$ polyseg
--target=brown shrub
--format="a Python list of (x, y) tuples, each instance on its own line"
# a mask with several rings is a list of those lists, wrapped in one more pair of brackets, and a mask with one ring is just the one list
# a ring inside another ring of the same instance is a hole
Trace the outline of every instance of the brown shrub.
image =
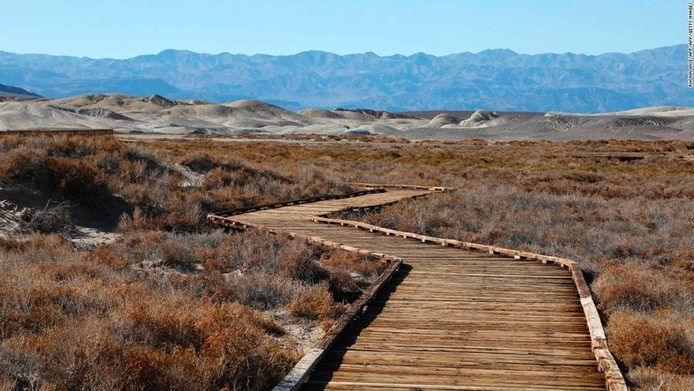
[[(241, 159), (229, 158), (229, 154), (215, 155), (196, 151), (178, 159), (167, 151), (171, 161), (181, 161), (195, 170), (206, 173), (203, 188), (182, 187), (182, 175), (171, 168), (157, 148), (141, 149), (120, 143), (116, 138), (102, 137), (88, 140), (78, 136), (47, 137), (39, 136), (9, 136), (0, 141), (0, 180), (27, 183), (39, 187), (50, 196), (66, 199), (92, 207), (96, 211), (123, 209), (128, 214), (121, 219), (121, 231), (144, 229), (196, 232), (205, 231), (204, 217), (210, 211), (304, 197), (333, 192), (339, 193), (352, 190), (321, 172), (307, 176), (301, 168), (293, 178)], [(139, 210), (135, 216), (130, 216), (133, 210)]]
[(32, 231), (42, 233), (65, 233), (71, 228), (71, 223), (70, 206), (68, 202), (65, 202), (54, 205), (47, 205), (43, 210), (26, 208), (21, 215), (22, 226)]
[(214, 168), (219, 166), (219, 162), (215, 158), (208, 154), (204, 153), (197, 153), (186, 156), (181, 163), (182, 165), (186, 166), (192, 170), (201, 173), (206, 173)]
[(654, 367), (666, 372), (681, 374), (694, 374), (694, 348), (687, 335), (687, 326), (691, 327), (694, 323), (690, 320), (688, 325), (662, 315), (658, 317), (651, 317), (628, 311), (617, 311), (611, 315), (607, 328), (611, 348), (620, 360), (630, 368), (643, 367)]
[(48, 156), (38, 150), (25, 150), (21, 149), (12, 151), (0, 161), (0, 178), (7, 180), (27, 182), (59, 194), (68, 199), (80, 202), (86, 205), (97, 206), (101, 205), (107, 200), (110, 193), (107, 185), (100, 176), (98, 171), (90, 162), (83, 160), (77, 160), (61, 157), (56, 158)]
[(678, 375), (673, 374), (648, 367), (637, 367), (629, 371), (628, 378), (633, 384), (639, 385), (632, 389), (644, 391), (658, 390), (677, 391), (688, 391), (694, 388), (694, 376)]
[(333, 270), (342, 270), (348, 273), (356, 273), (369, 282), (379, 276), (385, 269), (386, 265), (378, 260), (359, 254), (343, 251), (332, 251), (324, 253), (320, 262), (326, 267)]
[(331, 294), (326, 284), (321, 284), (316, 288), (308, 289), (302, 287), (295, 299), (286, 306), (290, 313), (296, 316), (307, 317), (313, 319), (322, 319), (335, 316), (336, 315)]
[[(0, 379), (11, 386), (56, 389), (131, 389), (138, 388), (161, 389), (266, 389), (280, 380), (298, 358), (293, 341), (285, 336), (281, 326), (239, 303), (229, 303), (227, 298), (208, 283), (215, 281), (217, 287), (225, 285), (222, 276), (173, 274), (168, 279), (123, 268), (124, 255), (117, 252), (118, 247), (104, 247), (89, 255), (64, 250), (67, 244), (54, 237), (38, 237), (25, 242), (3, 240), (0, 256), (4, 262), (0, 266)], [(193, 242), (215, 243), (215, 238), (202, 236)], [(150, 236), (166, 243), (167, 234)], [(180, 242), (184, 245), (191, 239), (187, 237)], [(38, 253), (47, 257), (34, 258)], [(135, 237), (132, 242), (143, 241)]]

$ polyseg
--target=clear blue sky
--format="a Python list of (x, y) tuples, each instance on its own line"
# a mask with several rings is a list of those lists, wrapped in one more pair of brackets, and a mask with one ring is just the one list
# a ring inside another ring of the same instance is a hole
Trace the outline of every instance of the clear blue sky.
[(155, 53), (169, 48), (211, 53), (227, 52), (249, 54), (290, 54), (313, 49), (345, 54), (371, 51), (383, 55), (424, 52), (438, 55), (495, 48), (508, 48), (520, 53), (567, 52), (594, 54), (612, 51), (629, 52), (649, 48), (686, 43), (687, 2), (680, 0), (586, 0), (582, 1), (560, 0), (490, 1), (418, 0), (237, 0), (1, 0), (2, 22), (0, 29), (0, 50), (21, 53), (42, 53), (97, 57), (125, 58), (141, 54)]

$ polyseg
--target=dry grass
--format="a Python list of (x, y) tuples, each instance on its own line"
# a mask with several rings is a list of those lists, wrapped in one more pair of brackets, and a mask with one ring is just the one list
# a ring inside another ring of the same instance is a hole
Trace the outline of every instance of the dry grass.
[[(612, 153), (613, 144), (575, 143), (571, 145), (542, 144), (514, 145), (517, 150), (507, 150), (503, 144), (470, 150), (451, 148), (449, 152), (422, 152), (424, 156), (430, 154), (427, 177), (438, 171), (442, 183), (457, 188), (453, 192), (424, 199), (408, 201), (387, 207), (375, 214), (344, 216), (395, 229), (562, 256), (578, 260), (592, 283), (592, 288), (605, 318), (610, 345), (633, 385), (641, 389), (691, 389), (694, 385), (694, 244), (692, 212), (694, 208), (694, 165), (678, 159), (692, 147), (681, 143), (617, 143), (621, 150), (646, 150), (642, 158), (631, 160), (611, 159), (599, 152)], [(406, 175), (388, 162), (381, 165), (393, 168), (388, 175), (401, 183)], [(598, 154), (578, 155), (573, 149), (596, 149)]]
[[(27, 184), (44, 192), (48, 198), (61, 201), (66, 200), (90, 209), (91, 213), (103, 213), (104, 209), (125, 212), (120, 225), (123, 231), (144, 229), (195, 232), (203, 225), (205, 214), (212, 210), (227, 209), (325, 194), (347, 192), (352, 189), (308, 165), (303, 165), (289, 176), (280, 174), (262, 165), (254, 165), (226, 154), (214, 156), (195, 150), (182, 156), (168, 154), (164, 151), (146, 151), (120, 142), (112, 137), (91, 138), (68, 136), (41, 137), (3, 136), (0, 140), (0, 181)], [(203, 176), (203, 185), (199, 187), (181, 185), (187, 179), (172, 167), (179, 163)]]
[[(98, 210), (82, 189), (89, 189), (127, 212), (120, 222), (124, 237), (89, 254), (76, 253), (56, 236), (40, 236), (26, 242), (2, 241), (0, 385), (69, 388), (118, 388), (265, 389), (282, 376), (298, 355), (294, 340), (262, 313), (280, 309), (315, 324), (330, 322), (382, 269), (376, 263), (342, 252), (329, 251), (297, 241), (251, 233), (231, 236), (209, 230), (200, 224), (206, 211), (351, 190), (340, 183), (354, 181), (453, 185), (457, 191), (386, 207), (376, 214), (348, 216), (392, 228), (564, 256), (581, 262), (604, 318), (611, 348), (636, 389), (689, 390), (694, 386), (694, 303), (694, 219), (694, 164), (679, 158), (694, 153), (694, 145), (680, 142), (518, 142), (489, 144), (483, 141), (413, 143), (371, 137), (360, 143), (298, 136), (295, 144), (275, 142), (219, 142), (208, 139), (128, 143), (105, 139), (0, 137), (0, 180), (27, 183), (51, 192), (51, 199)], [(202, 187), (181, 186), (185, 178), (170, 168), (172, 164), (183, 164), (203, 177)], [(219, 329), (217, 322), (235, 325)], [(251, 385), (251, 378), (266, 380)]]
[[(374, 260), (351, 256), (285, 237), (251, 232), (235, 235), (212, 230), (202, 222), (207, 211), (350, 190), (317, 170), (305, 166), (289, 176), (239, 159), (194, 153), (181, 157), (131, 147), (110, 138), (48, 137), (0, 137), (0, 181), (28, 186), (71, 208), (49, 208), (26, 213), (26, 226), (36, 232), (63, 231), (73, 209), (96, 215), (113, 215), (120, 220), (121, 239), (88, 253), (77, 252), (60, 236), (40, 235), (17, 239), (0, 239), (0, 387), (19, 389), (212, 389), (262, 390), (271, 388), (301, 356), (299, 344), (272, 316), (274, 310), (284, 310), (291, 318), (279, 319), (284, 323), (296, 323), (305, 328), (317, 328), (335, 319), (383, 267)], [(201, 187), (182, 186), (185, 179), (172, 165), (179, 163), (204, 176)]]
[[(136, 232), (91, 253), (74, 252), (69, 243), (57, 236), (36, 236), (23, 241), (3, 240), (0, 247), (0, 379), (19, 388), (96, 389), (268, 389), (283, 377), (300, 356), (297, 345), (281, 326), (259, 311), (284, 307), (294, 316), (316, 321), (329, 321), (340, 315), (344, 304), (331, 294), (334, 271), (326, 264), (333, 258), (347, 259), (341, 252), (326, 251), (304, 242), (266, 234), (249, 233), (230, 236), (221, 232), (202, 234), (177, 234), (162, 232)], [(360, 258), (353, 261), (360, 265), (368, 261)]]
[(168, 277), (155, 278), (129, 268), (117, 267), (96, 262), (87, 254), (76, 253), (60, 238), (36, 237), (24, 242), (4, 241), (1, 249), (2, 267), (0, 281), (1, 310), (0, 375), (6, 382), (15, 382), (16, 386), (46, 389), (113, 389), (136, 388), (208, 389), (217, 387), (264, 389), (281, 377), (297, 358), (297, 353), (285, 338), (280, 327), (257, 312), (237, 303), (214, 300), (203, 295), (197, 296), (187, 289), (175, 287)]
[[(279, 143), (192, 143), (183, 148), (204, 148), (210, 154), (235, 154), (255, 164), (273, 165), (289, 176), (296, 170), (296, 162), (310, 163), (347, 181), (410, 183), (453, 186), (457, 191), (389, 206), (374, 214), (345, 216), (396, 229), (552, 254), (578, 260), (586, 273), (605, 321), (610, 345), (633, 386), (638, 389), (691, 389), (694, 385), (694, 334), (694, 277), (694, 219), (694, 164), (680, 158), (694, 153), (694, 144), (681, 142), (646, 142), (612, 141), (555, 143), (545, 142), (515, 142), (490, 144), (481, 140), (456, 142), (391, 143), (373, 140), (368, 144), (320, 144), (287, 146)], [(156, 150), (174, 153), (182, 144), (174, 142), (161, 142)]]
[(46, 234), (55, 233), (65, 233), (69, 231), (71, 227), (70, 206), (68, 202), (64, 202), (57, 204), (48, 204), (42, 209), (32, 209), (30, 208), (24, 209), (21, 215), (22, 227), (27, 230)]

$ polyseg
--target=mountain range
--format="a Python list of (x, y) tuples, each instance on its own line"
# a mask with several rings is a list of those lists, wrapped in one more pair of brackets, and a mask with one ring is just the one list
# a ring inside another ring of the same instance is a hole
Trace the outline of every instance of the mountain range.
[(589, 55), (567, 53), (527, 55), (504, 49), (436, 56), (426, 54), (379, 56), (373, 53), (342, 55), (319, 51), (309, 51), (287, 56), (218, 54), (204, 54), (180, 50), (166, 50), (154, 55), (146, 55), (125, 59), (98, 59), (38, 54), (17, 54), (0, 51), (0, 83), (17, 86), (46, 97), (58, 98), (87, 93), (104, 93), (115, 92), (139, 96), (158, 94), (173, 98), (200, 99), (221, 102), (243, 99), (261, 99), (293, 110), (303, 107), (364, 107), (393, 111), (446, 109), (465, 110), (484, 108), (505, 111), (605, 112), (660, 105), (694, 106), (694, 90), (687, 88), (687, 48), (685, 44), (629, 53), (612, 53)]

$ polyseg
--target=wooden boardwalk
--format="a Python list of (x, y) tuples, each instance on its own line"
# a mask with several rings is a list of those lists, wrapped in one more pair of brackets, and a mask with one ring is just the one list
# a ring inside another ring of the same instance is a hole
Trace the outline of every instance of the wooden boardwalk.
[(456, 242), (397, 232), (357, 223), (315, 218), (338, 210), (373, 207), (406, 198), (428, 195), (432, 191), (424, 189), (396, 189), (383, 192), (254, 211), (230, 216), (209, 215), (211, 221), (234, 228), (253, 227), (275, 232), (285, 232), (329, 245), (376, 255), (399, 262), (363, 301), (343, 323), (329, 332), (327, 338), (299, 364), (277, 389), (302, 389), (455, 390), (626, 390), (622, 376), (608, 351), (597, 313), (587, 290), (582, 276), (570, 261), (484, 246), (466, 246)]

